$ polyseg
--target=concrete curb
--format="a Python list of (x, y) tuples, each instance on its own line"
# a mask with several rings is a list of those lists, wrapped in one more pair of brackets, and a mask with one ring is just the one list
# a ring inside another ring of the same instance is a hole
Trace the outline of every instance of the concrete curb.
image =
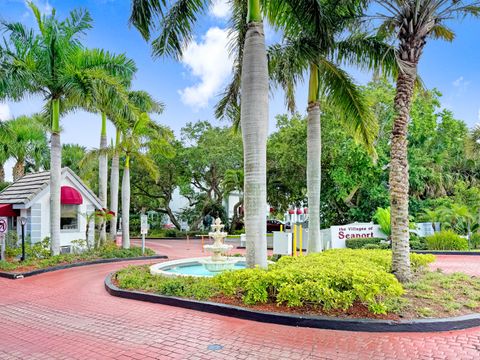
[(113, 272), (105, 278), (105, 289), (110, 295), (123, 298), (143, 301), (178, 307), (238, 318), (247, 320), (291, 326), (332, 330), (374, 332), (435, 332), (465, 329), (480, 326), (480, 314), (474, 314), (457, 317), (447, 318), (427, 319), (392, 321), (388, 320), (360, 319), (344, 319), (329, 317), (286, 314), (280, 313), (262, 312), (225, 304), (187, 299), (129, 290), (120, 289), (112, 283)]
[(168, 257), (164, 255), (153, 255), (155, 256), (135, 257), (123, 258), (119, 258), (101, 259), (75, 263), (56, 266), (40, 269), (34, 270), (27, 272), (6, 272), (0, 271), (0, 278), (15, 279), (19, 279), (32, 276), (55, 271), (71, 268), (90, 265), (118, 262), (127, 261), (141, 260), (164, 259), (168, 259)]

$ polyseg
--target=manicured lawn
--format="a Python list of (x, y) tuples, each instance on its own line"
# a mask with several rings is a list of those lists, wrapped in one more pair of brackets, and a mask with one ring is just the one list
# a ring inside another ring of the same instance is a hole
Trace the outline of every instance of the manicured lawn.
[[(108, 245), (99, 249), (88, 251), (78, 254), (65, 254), (54, 256), (46, 256), (42, 258), (38, 258), (33, 256), (27, 258), (24, 262), (20, 262), (18, 258), (9, 257), (8, 261), (0, 261), (0, 271), (11, 272), (23, 272), (46, 268), (61, 265), (83, 262), (104, 259), (121, 258), (138, 257), (142, 256), (141, 247), (133, 247), (129, 249), (122, 249), (118, 248), (114, 245)], [(145, 256), (151, 256), (156, 254), (153, 250), (146, 248), (145, 251)]]

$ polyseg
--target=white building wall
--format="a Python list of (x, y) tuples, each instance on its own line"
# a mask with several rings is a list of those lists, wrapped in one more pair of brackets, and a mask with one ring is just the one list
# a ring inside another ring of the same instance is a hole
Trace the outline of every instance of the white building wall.
[[(86, 239), (86, 219), (85, 215), (88, 207), (90, 213), (96, 206), (85, 196), (69, 178), (64, 178), (62, 181), (62, 186), (70, 186), (78, 190), (82, 193), (83, 202), (78, 209), (78, 221), (79, 225), (78, 230), (60, 230), (61, 246), (66, 246), (71, 245), (71, 240)], [(41, 193), (37, 201), (32, 205), (32, 209), (39, 205), (41, 209), (41, 219), (40, 238), (34, 237), (32, 235), (32, 242), (40, 241), (50, 236), (50, 188), (48, 185)]]

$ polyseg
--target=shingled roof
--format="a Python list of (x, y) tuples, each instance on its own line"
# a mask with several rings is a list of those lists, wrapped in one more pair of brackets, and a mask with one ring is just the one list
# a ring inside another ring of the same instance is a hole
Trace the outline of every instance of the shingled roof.
[[(0, 204), (23, 204), (23, 205), (28, 203), (32, 200), (44, 189), (49, 186), (50, 178), (50, 171), (39, 172), (27, 174), (0, 192)], [(96, 205), (101, 203), (97, 196), (93, 193), (73, 171), (67, 167), (62, 168), (62, 175), (66, 172), (70, 174), (73, 178), (79, 182), (87, 193), (91, 196), (93, 201), (97, 203)]]
[(42, 190), (49, 185), (50, 177), (50, 171), (44, 171), (35, 173), (27, 174), (9, 186), (0, 193), (0, 203), (17, 204), (25, 204), (31, 200)]

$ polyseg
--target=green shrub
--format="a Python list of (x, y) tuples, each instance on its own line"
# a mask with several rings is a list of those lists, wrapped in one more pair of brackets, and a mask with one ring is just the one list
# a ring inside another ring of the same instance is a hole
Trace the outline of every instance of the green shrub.
[(166, 230), (165, 231), (165, 237), (176, 238), (177, 236), (178, 231), (175, 229), (168, 229)]
[(480, 233), (472, 233), (470, 239), (470, 248), (473, 249), (479, 249), (480, 247)]
[(386, 313), (388, 309), (385, 304), (386, 299), (400, 296), (403, 292), (402, 286), (389, 271), (391, 267), (388, 252), (377, 250), (332, 250), (322, 253), (299, 257), (282, 257), (276, 264), (270, 265), (269, 270), (251, 269), (222, 273), (215, 278), (224, 294), (240, 296), (246, 304), (273, 302), (293, 307), (308, 305), (317, 306), (327, 311), (333, 309), (349, 309), (356, 300), (364, 303), (373, 313)]
[[(214, 277), (223, 293), (228, 296), (241, 296), (245, 304), (251, 304), (271, 302), (282, 303), (288, 306), (295, 307), (307, 305), (318, 306), (325, 310), (336, 309), (348, 309), (356, 301), (363, 302), (373, 313), (384, 313), (388, 312), (387, 301), (399, 296), (403, 293), (402, 287), (391, 273), (391, 252), (382, 250), (357, 250), (344, 249), (340, 250), (330, 250), (320, 254), (313, 254), (301, 257), (281, 257), (277, 263), (269, 266), (269, 270), (250, 269), (224, 273)], [(434, 260), (434, 256), (412, 254), (412, 266), (415, 271)]]
[(410, 237), (410, 249), (413, 250), (427, 250), (427, 246), (426, 242), (425, 237), (419, 237), (415, 235), (411, 234)]
[(361, 248), (364, 249), (380, 249), (380, 244), (376, 244), (368, 243), (370, 244), (366, 244)]
[(210, 278), (192, 277), (167, 277), (151, 275), (147, 266), (130, 266), (116, 273), (116, 278), (120, 287), (127, 289), (140, 289), (165, 295), (192, 298), (200, 300), (205, 300), (219, 293), (216, 283)]
[(380, 249), (386, 250), (391, 248), (391, 244), (387, 242), (383, 242), (378, 245)]
[(468, 250), (468, 241), (457, 234), (450, 230), (438, 232), (430, 236), (426, 237), (426, 242), (428, 250)]
[[(137, 257), (142, 256), (141, 247), (131, 247), (130, 249), (126, 249), (118, 248), (114, 243), (110, 243), (95, 251), (96, 255), (101, 258), (120, 258)], [(145, 255), (148, 256), (154, 255), (155, 253), (154, 251), (148, 248), (145, 248)]]
[(346, 247), (350, 249), (360, 249), (364, 247), (365, 245), (370, 244), (377, 244), (375, 245), (381, 244), (379, 243), (385, 239), (377, 238), (355, 238), (353, 239), (347, 239), (346, 242)]

